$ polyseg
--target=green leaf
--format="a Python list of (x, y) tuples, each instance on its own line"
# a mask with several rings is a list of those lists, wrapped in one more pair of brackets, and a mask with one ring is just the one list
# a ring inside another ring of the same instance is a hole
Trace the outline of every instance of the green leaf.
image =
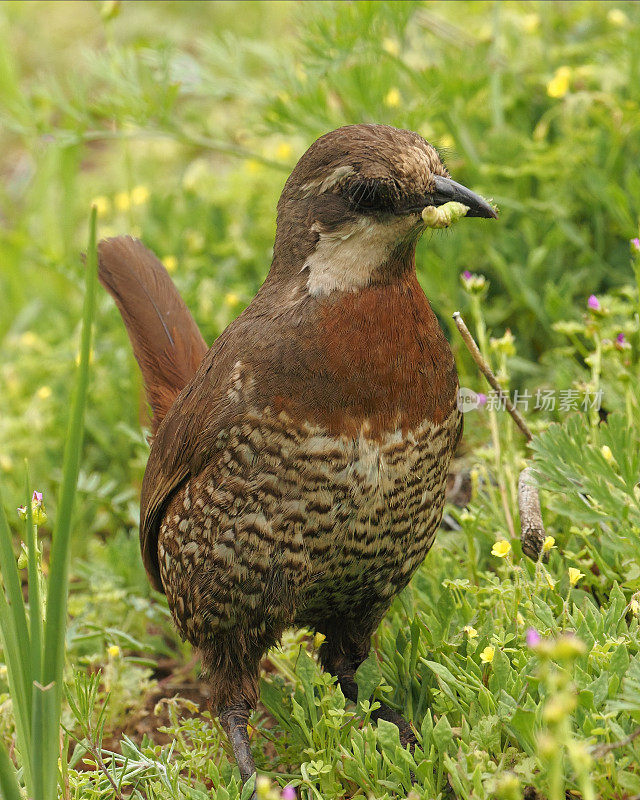
[(623, 641), (618, 646), (612, 655), (609, 664), (609, 670), (621, 680), (624, 676), (630, 664), (630, 660), (626, 646)]
[(505, 721), (505, 727), (528, 755), (533, 755), (536, 751), (536, 715), (534, 711), (522, 708), (518, 708), (514, 713), (510, 720)]
[(532, 599), (534, 607), (534, 612), (536, 616), (546, 628), (554, 632), (557, 628), (556, 620), (548, 604), (540, 597), (534, 594)]
[(355, 680), (358, 687), (358, 703), (371, 698), (375, 690), (380, 684), (382, 677), (377, 657), (373, 650), (371, 650), (368, 657), (357, 669), (355, 675)]
[(377, 739), (383, 752), (387, 754), (392, 762), (395, 757), (396, 749), (401, 749), (398, 726), (384, 719), (379, 719), (377, 723)]
[(244, 785), (242, 789), (241, 796), (241, 800), (249, 800), (253, 795), (255, 788), (257, 774), (253, 774), (249, 779)]
[(453, 733), (450, 725), (448, 721), (447, 716), (443, 714), (433, 728), (433, 739), (439, 752), (442, 753), (446, 752), (449, 746), (453, 741)]
[(304, 648), (300, 647), (299, 653), (296, 662), (296, 674), (300, 679), (303, 689), (308, 711), (313, 725), (317, 724), (318, 719), (317, 712), (314, 688), (314, 684), (318, 670), (318, 666), (308, 654)]
[(620, 589), (617, 581), (614, 581), (612, 588), (609, 594), (609, 607), (606, 613), (604, 623), (605, 629), (609, 629), (616, 630), (619, 622), (627, 605), (626, 598)]
[(507, 687), (510, 676), (513, 671), (511, 667), (509, 659), (505, 653), (498, 648), (495, 652), (493, 660), (491, 665), (492, 671), (489, 684), (492, 691), (497, 694), (502, 688)]
[(593, 693), (594, 703), (597, 709), (608, 697), (609, 675), (605, 672), (604, 672), (586, 688)]

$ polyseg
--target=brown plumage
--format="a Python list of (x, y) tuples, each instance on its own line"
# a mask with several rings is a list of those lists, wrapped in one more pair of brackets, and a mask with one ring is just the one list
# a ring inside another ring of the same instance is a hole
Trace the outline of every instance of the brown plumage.
[(99, 280), (114, 298), (130, 337), (135, 355), (142, 373), (148, 400), (153, 411), (152, 432), (156, 431), (178, 394), (194, 374), (208, 348), (195, 322), (165, 268), (156, 256), (138, 241), (129, 237), (119, 237), (99, 242)]
[[(127, 239), (106, 240), (100, 247), (100, 273), (123, 313), (151, 400), (157, 429), (143, 483), (140, 534), (144, 563), (154, 587), (165, 591), (179, 632), (199, 649), (212, 688), (212, 705), (230, 736), (243, 779), (255, 771), (246, 736), (246, 720), (256, 702), (259, 661), (288, 625), (306, 625), (327, 635), (320, 654), (323, 665), (336, 675), (347, 698), (356, 699), (354, 672), (368, 653), (371, 636), (395, 594), (405, 586), (431, 546), (442, 515), (448, 467), (463, 424), (456, 403), (457, 379), (452, 353), (415, 276), (414, 247), (423, 229), (421, 208), (457, 199), (469, 206), (469, 216), (496, 217), (486, 202), (450, 179), (435, 150), (416, 134), (383, 126), (365, 125), (344, 128), (321, 137), (304, 155), (286, 183), (278, 208), (278, 225), (272, 268), (256, 297), (207, 352), (191, 318), (165, 272), (139, 242)], [(412, 741), (412, 731), (399, 715), (383, 705), (377, 715), (398, 723), (404, 741)]]

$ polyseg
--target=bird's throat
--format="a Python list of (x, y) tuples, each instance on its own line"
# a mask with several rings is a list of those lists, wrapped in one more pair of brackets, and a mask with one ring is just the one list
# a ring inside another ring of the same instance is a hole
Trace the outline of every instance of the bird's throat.
[(384, 222), (370, 217), (363, 217), (330, 230), (325, 230), (320, 226), (313, 227), (318, 236), (315, 247), (305, 261), (302, 271), (307, 277), (306, 286), (310, 294), (317, 297), (339, 292), (356, 292), (372, 284), (385, 283), (396, 279), (399, 265), (410, 271), (413, 267), (413, 256), (417, 239), (422, 228), (419, 222), (411, 216), (402, 216)]

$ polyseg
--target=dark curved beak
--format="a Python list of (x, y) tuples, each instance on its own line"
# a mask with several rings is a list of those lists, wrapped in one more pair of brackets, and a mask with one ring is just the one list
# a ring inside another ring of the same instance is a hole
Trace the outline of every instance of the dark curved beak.
[(497, 219), (499, 214), (486, 200), (466, 187), (447, 177), (435, 176), (434, 180), (435, 186), (435, 191), (425, 197), (425, 205), (440, 206), (452, 200), (463, 204), (470, 209), (465, 216), (470, 217), (490, 218)]

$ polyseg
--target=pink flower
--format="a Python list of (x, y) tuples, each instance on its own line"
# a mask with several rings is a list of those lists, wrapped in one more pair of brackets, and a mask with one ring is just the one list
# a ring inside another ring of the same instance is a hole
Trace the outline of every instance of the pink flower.
[(33, 503), (42, 504), (43, 496), (41, 492), (34, 491), (33, 493), (32, 500)]
[(466, 280), (467, 280), (471, 279), (472, 275), (472, 274), (469, 270), (465, 270), (462, 274), (462, 277)]
[(476, 395), (476, 399), (477, 407), (481, 407), (485, 405), (487, 401), (487, 397), (486, 394), (482, 393), (477, 393)]
[(285, 786), (282, 791), (281, 796), (282, 800), (296, 800), (296, 792), (294, 786)]
[(600, 310), (601, 307), (598, 298), (593, 294), (589, 296), (587, 304), (589, 309), (596, 310)]
[(528, 647), (532, 648), (539, 644), (541, 640), (540, 635), (536, 629), (531, 627), (527, 629), (526, 636), (526, 642)]
[(619, 333), (616, 338), (617, 343), (621, 345), (625, 344), (626, 339), (624, 333)]
[(640, 238), (637, 237), (631, 240), (631, 248), (637, 252), (640, 252)]

